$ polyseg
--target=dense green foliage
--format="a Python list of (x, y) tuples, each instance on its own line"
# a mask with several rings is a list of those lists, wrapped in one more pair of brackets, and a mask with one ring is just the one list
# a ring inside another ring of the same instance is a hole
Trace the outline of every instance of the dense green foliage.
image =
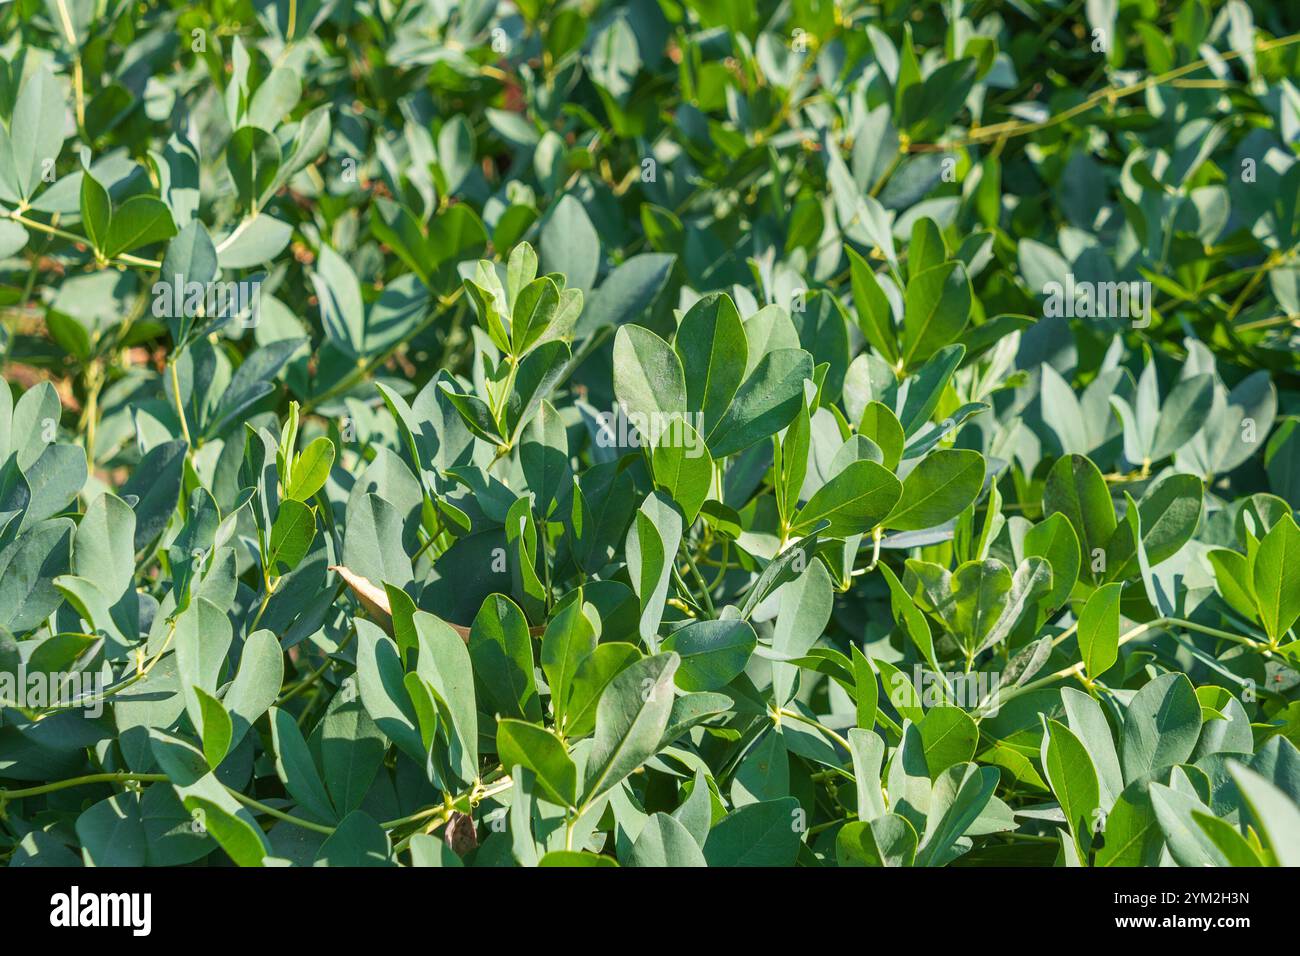
[(0, 315), (0, 858), (12, 865), (332, 864), (497, 865), (1263, 865), (1300, 863), (1300, 389), (1300, 88), (1300, 19), (1268, 0), (857, 3), (853, 0), (381, 0), (377, 2), (16, 0), (0, 10)]

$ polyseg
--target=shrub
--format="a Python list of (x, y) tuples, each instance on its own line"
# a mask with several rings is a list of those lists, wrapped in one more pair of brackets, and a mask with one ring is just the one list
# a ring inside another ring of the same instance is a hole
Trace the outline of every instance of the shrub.
[(230, 863), (621, 865), (1300, 864), (1298, 649), (1300, 468), (1295, 331), (1300, 308), (1299, 34), (1280, 3), (1051, 4), (578, 2), (258, 3), (6, 4), (0, 92), (0, 270), (5, 380), (0, 409), (0, 855), (14, 865)]

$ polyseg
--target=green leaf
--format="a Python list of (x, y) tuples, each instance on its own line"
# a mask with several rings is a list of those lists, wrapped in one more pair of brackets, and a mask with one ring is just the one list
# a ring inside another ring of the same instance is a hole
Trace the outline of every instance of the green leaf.
[(1106, 818), (1105, 842), (1097, 852), (1097, 866), (1157, 866), (1164, 842), (1145, 780), (1139, 780), (1126, 787)]
[(101, 184), (87, 171), (82, 176), (80, 195), (80, 209), (83, 228), (93, 247), (102, 252), (107, 244), (112, 213), (111, 201), (107, 192)]
[(424, 762), (429, 754), (418, 725), (419, 717), (407, 693), (404, 670), (398, 646), (372, 622), (358, 619), (354, 622), (357, 634), (356, 681), (365, 710), (381, 731), (412, 758)]
[(673, 632), (662, 645), (664, 651), (676, 652), (681, 661), (675, 677), (677, 685), (685, 691), (711, 691), (723, 688), (743, 671), (757, 644), (757, 638), (751, 625), (742, 620), (702, 620), (692, 622)]
[(444, 620), (423, 611), (415, 611), (413, 621), (418, 639), (417, 673), (437, 696), (439, 707), (439, 722), (450, 729), (448, 761), (450, 771), (458, 776), (462, 782), (474, 781), (478, 776), (478, 721), (472, 662), (466, 643)]
[(202, 824), (207, 833), (214, 838), (229, 857), (239, 866), (261, 866), (267, 854), (267, 846), (260, 830), (228, 807), (202, 795), (191, 795), (184, 798), (184, 805)]
[(972, 297), (970, 283), (963, 265), (954, 260), (920, 272), (908, 281), (904, 299), (903, 344), (902, 360), (909, 366), (924, 361), (939, 349), (954, 342), (969, 320)]
[(953, 626), (959, 641), (968, 654), (978, 653), (982, 649), (997, 642), (1005, 629), (997, 626), (1007, 618), (1014, 582), (1013, 575), (1003, 564), (995, 559), (963, 563), (952, 576), (951, 587), (953, 602)]
[(560, 290), (552, 279), (544, 276), (528, 283), (513, 298), (514, 305), (511, 317), (511, 355), (522, 356), (547, 335), (560, 309)]
[(1041, 752), (1041, 760), (1046, 777), (1053, 790), (1080, 855), (1086, 857), (1100, 804), (1098, 778), (1085, 745), (1064, 725), (1048, 718), (1045, 722), (1045, 730)]
[(1113, 806), (1125, 788), (1119, 761), (1111, 731), (1101, 706), (1092, 696), (1069, 687), (1061, 689), (1061, 701), (1064, 706), (1071, 732), (1083, 743), (1089, 754), (1098, 778), (1100, 804), (1104, 807)]
[(703, 439), (690, 423), (682, 421), (678, 426), (664, 435), (654, 447), (651, 456), (651, 467), (655, 483), (666, 490), (681, 509), (686, 528), (693, 524), (712, 488), (714, 476), (713, 462)]
[(753, 372), (739, 388), (731, 405), (718, 423), (705, 437), (714, 459), (719, 459), (735, 454), (776, 433), (789, 424), (798, 413), (803, 401), (803, 382), (813, 376), (812, 357), (802, 349), (782, 348), (764, 354)]
[(72, 567), (79, 576), (95, 581), (106, 595), (119, 596), (131, 585), (135, 563), (134, 544), (135, 514), (121, 498), (107, 493), (95, 498), (88, 506), (78, 525), (72, 559)]
[[(1194, 811), (1207, 809), (1201, 801), (1185, 792), (1153, 782), (1149, 785), (1149, 793), (1158, 824), (1164, 836), (1167, 849), (1170, 855), (1178, 865), (1192, 867), (1221, 866), (1227, 863), (1214, 844), (1195, 823), (1192, 816)], [(1175, 776), (1180, 776), (1182, 771), (1175, 771)]]
[(200, 731), (203, 744), (203, 751), (209, 765), (215, 769), (228, 753), (233, 731), (230, 716), (219, 701), (199, 687), (194, 687), (193, 691), (198, 701), (198, 706), (201, 717)]
[(238, 866), (261, 866), (270, 848), (262, 831), (252, 816), (213, 776), (202, 753), (189, 743), (152, 727), (149, 732), (151, 752), (161, 769), (166, 774), (195, 826), (212, 837)]
[(170, 441), (154, 446), (142, 459), (131, 478), (118, 490), (121, 497), (133, 496), (137, 499), (133, 507), (136, 517), (134, 546), (137, 552), (154, 542), (166, 527), (179, 501), (187, 447), (185, 441)]
[(708, 865), (699, 845), (682, 823), (664, 813), (655, 813), (648, 819), (634, 843), (626, 861), (626, 866), (639, 867), (703, 867)]
[(353, 358), (361, 356), (365, 329), (365, 311), (359, 283), (350, 265), (341, 255), (328, 245), (321, 244), (316, 270), (311, 273), (311, 279), (320, 304), (321, 323), (330, 342)]
[(869, 661), (855, 643), (850, 650), (855, 690), (855, 706), (858, 729), (869, 730), (874, 728), (878, 711), (879, 684)]
[(799, 814), (803, 811), (792, 796), (779, 799), (749, 804), (731, 812), (711, 830), (704, 847), (704, 855), (710, 867), (765, 867), (794, 865), (801, 843)]
[(576, 339), (586, 339), (602, 328), (621, 325), (638, 320), (659, 295), (667, 280), (676, 256), (658, 253), (643, 253), (629, 258), (614, 269), (591, 297), (577, 323), (574, 333)]
[(984, 458), (976, 452), (962, 449), (942, 449), (929, 454), (904, 478), (900, 499), (883, 521), (883, 526), (898, 531), (923, 530), (940, 524), (957, 516), (975, 499), (983, 485), (985, 470)]
[(866, 261), (853, 248), (847, 248), (850, 265), (851, 287), (858, 325), (867, 341), (892, 366), (899, 362), (899, 354), (892, 308), (873, 271)]
[[(1169, 474), (1146, 491), (1138, 507), (1142, 549), (1150, 566), (1161, 563), (1176, 554), (1192, 537), (1201, 519), (1202, 501), (1202, 486), (1200, 480), (1191, 475)], [(1117, 527), (1106, 547), (1106, 577), (1116, 580), (1126, 580), (1141, 574), (1131, 522), (1123, 521)]]
[(343, 564), (353, 572), (364, 577), (377, 587), (387, 582), (403, 588), (413, 577), (410, 559), (401, 548), (393, 546), (402, 540), (402, 520), (397, 510), (391, 503), (375, 494), (364, 494), (348, 509), (343, 548)]
[(1101, 587), (1089, 596), (1079, 616), (1077, 638), (1086, 673), (1089, 678), (1095, 680), (1107, 671), (1118, 660), (1118, 646), (1122, 584), (1111, 583)]
[(1228, 764), (1229, 772), (1266, 843), (1278, 865), (1288, 867), (1300, 866), (1300, 811), (1294, 799), (1256, 772), (1236, 762)]
[(1208, 416), (1213, 399), (1214, 380), (1212, 375), (1202, 374), (1183, 380), (1170, 392), (1163, 405), (1154, 430), (1150, 459), (1157, 461), (1170, 455), (1190, 440), (1203, 426)]
[(894, 391), (892, 385), (885, 399), (893, 403), (906, 437), (912, 437), (930, 420), (945, 392), (953, 375), (966, 353), (965, 346), (961, 344), (946, 345), (934, 353), (916, 373), (904, 381), (905, 390)]
[(284, 568), (289, 571), (296, 567), (306, 555), (314, 539), (316, 530), (314, 509), (297, 500), (287, 498), (281, 502), (279, 511), (271, 530), (268, 569)]
[(626, 559), (634, 590), (639, 600), (641, 609), (639, 634), (653, 648), (657, 641), (657, 633), (662, 617), (672, 570), (682, 533), (682, 518), (667, 497), (657, 492), (648, 496), (636, 512), (626, 543)]
[(1258, 604), (1259, 614), (1270, 640), (1276, 643), (1290, 630), (1300, 616), (1300, 529), (1289, 513), (1275, 524), (1261, 540), (1252, 565), (1252, 581)]
[(1116, 528), (1115, 509), (1099, 469), (1088, 458), (1078, 455), (1069, 455), (1059, 460), (1048, 474), (1043, 494), (1043, 506), (1046, 516), (1061, 512), (1070, 523), (1082, 548), (1083, 574), (1086, 580), (1096, 581), (1100, 573), (1096, 569), (1099, 558), (1104, 558), (1106, 545)]
[(599, 643), (578, 665), (573, 675), (564, 717), (564, 730), (572, 739), (588, 736), (594, 729), (599, 699), (604, 689), (615, 675), (642, 656), (639, 650), (633, 645), (621, 642)]
[(681, 362), (686, 390), (686, 410), (702, 414), (702, 433), (710, 434), (726, 412), (741, 383), (748, 356), (748, 346), (743, 324), (731, 298), (725, 294), (710, 294), (701, 298), (689, 309), (679, 325), (673, 346)]
[(285, 498), (303, 502), (309, 501), (324, 485), (330, 473), (335, 457), (334, 443), (327, 437), (321, 436), (312, 441), (304, 451), (294, 460), (285, 491)]
[(600, 240), (583, 205), (572, 195), (565, 195), (558, 201), (547, 219), (541, 235), (541, 260), (544, 271), (565, 274), (570, 285), (585, 292), (593, 288), (600, 261)]
[(276, 187), (280, 179), (282, 155), (280, 145), (275, 136), (255, 126), (244, 125), (233, 132), (226, 150), (226, 165), (235, 186), (240, 206), (250, 215), (258, 211)]
[(299, 805), (318, 820), (329, 822), (338, 820), (331, 801), (311, 753), (292, 715), (276, 707), (270, 710), (270, 721), (275, 758), (276, 772), (288, 792)]
[(883, 466), (892, 472), (896, 470), (904, 449), (905, 437), (902, 426), (892, 411), (886, 406), (876, 401), (867, 404), (863, 411), (858, 427), (858, 434), (871, 440), (883, 453)]
[(33, 196), (59, 156), (63, 146), (65, 97), (60, 84), (45, 64), (28, 71), (18, 69), (16, 60), (12, 83), (26, 73), (12, 106), (7, 134), (0, 134), (0, 192), (9, 193), (3, 197), (8, 201), (26, 200)]
[(836, 855), (839, 866), (904, 867), (912, 866), (917, 846), (917, 834), (905, 817), (889, 813), (867, 822), (857, 821), (845, 825), (836, 836)]
[[(815, 561), (801, 574), (782, 586), (778, 593), (781, 599), (772, 641), (773, 652), (782, 658), (791, 659), (802, 657), (822, 635), (830, 619), (834, 597), (830, 576), (821, 562)], [(799, 668), (782, 660), (773, 662), (773, 695), (778, 706), (784, 706), (794, 694), (795, 682)]]
[[(468, 646), (479, 696), (494, 714), (536, 722), (541, 720), (542, 712), (534, 675), (533, 649), (526, 619), (520, 609), (506, 596), (494, 593), (485, 600), (470, 629)], [(551, 684), (558, 719), (562, 717), (567, 688), (575, 666), (565, 659), (566, 654), (581, 654), (584, 641), (579, 635), (590, 630), (576, 609), (582, 604), (580, 596), (558, 614), (547, 629), (542, 643), (543, 667)], [(565, 645), (558, 663), (554, 660), (559, 644)], [(552, 676), (557, 670), (559, 680)]]
[(914, 863), (919, 866), (941, 865), (950, 858), (956, 842), (978, 818), (991, 799), (999, 778), (998, 770), (991, 767), (978, 767), (970, 762), (953, 766), (944, 771), (935, 782), (926, 819), (926, 823)]
[(173, 639), (177, 670), (185, 698), (185, 707), (194, 728), (204, 727), (204, 706), (200, 697), (194, 694), (195, 689), (205, 692), (210, 696), (215, 695), (222, 668), (232, 641), (232, 628), (228, 617), (214, 603), (201, 596), (175, 620)]
[(418, 833), (411, 837), (409, 848), (412, 860), (411, 865), (417, 867), (445, 867), (458, 868), (464, 866), (459, 857), (444, 842), (434, 835)]
[(598, 707), (594, 740), (588, 757), (582, 800), (582, 807), (590, 806), (594, 800), (615, 786), (657, 752), (660, 741), (668, 724), (673, 702), (673, 679), (681, 659), (674, 653), (664, 653), (635, 662), (619, 673), (605, 688)]
[(567, 850), (554, 850), (545, 854), (538, 862), (538, 867), (618, 867), (617, 861), (609, 857), (591, 853)]
[(880, 676), (881, 686), (891, 704), (903, 718), (917, 725), (923, 719), (924, 713), (920, 697), (911, 681), (903, 671), (886, 661), (879, 658), (872, 658)]
[(559, 498), (562, 489), (569, 484), (571, 475), (567, 433), (563, 422), (555, 408), (548, 401), (542, 401), (535, 416), (526, 428), (520, 451), (520, 461), (529, 490), (535, 494), (538, 508), (543, 516), (549, 515), (552, 506)]
[(371, 786), (382, 762), (386, 748), (386, 739), (368, 714), (360, 699), (344, 699), (349, 695), (341, 694), (335, 697), (321, 722), (319, 750), (322, 764), (324, 781), (334, 807), (343, 816), (359, 808)]
[(504, 719), (498, 722), (496, 735), (497, 751), (503, 765), (507, 767), (520, 765), (534, 773), (545, 798), (565, 808), (573, 807), (577, 801), (577, 771), (561, 740), (548, 730), (520, 720)]
[(1121, 756), (1124, 778), (1130, 781), (1172, 765), (1185, 762), (1192, 753), (1201, 730), (1202, 719), (1201, 708), (1191, 684), (1186, 676), (1178, 673), (1169, 673), (1154, 679), (1139, 690), (1129, 703), (1123, 726)]
[(1255, 850), (1231, 823), (1214, 816), (1206, 811), (1193, 809), (1191, 813), (1192, 818), (1206, 836), (1222, 855), (1229, 865), (1240, 867), (1257, 867), (1265, 865)]
[[(155, 299), (155, 314), (160, 300), (174, 344), (179, 349), (189, 338), (198, 318), (187, 305), (187, 288), (191, 282), (206, 288), (219, 274), (218, 254), (207, 229), (199, 220), (195, 219), (185, 225), (168, 244), (162, 263), (159, 280), (152, 288)], [(216, 320), (217, 316), (205, 316)], [(251, 368), (258, 367), (255, 361)]]
[(547, 625), (541, 641), (541, 664), (551, 691), (552, 704), (559, 727), (564, 730), (567, 704), (573, 679), (580, 664), (596, 647), (597, 635), (585, 612), (582, 589), (580, 587)]
[(1029, 529), (1024, 538), (1024, 555), (1044, 558), (1051, 565), (1053, 586), (1045, 602), (1050, 608), (1063, 606), (1079, 577), (1081, 558), (1078, 538), (1071, 523), (1064, 514), (1057, 512), (1047, 516), (1040, 522)]
[(279, 641), (271, 630), (262, 629), (254, 632), (245, 639), (238, 671), (223, 700), (224, 706), (229, 713), (232, 724), (231, 750), (238, 745), (252, 725), (275, 704), (284, 680), (284, 657)]
[(101, 250), (104, 256), (111, 257), (171, 238), (177, 231), (169, 209), (161, 200), (148, 196), (133, 196), (113, 211)]
[(120, 793), (94, 804), (77, 817), (75, 825), (76, 834), (81, 843), (84, 856), (90, 864), (99, 867), (140, 867), (146, 865), (148, 846), (137, 797), (129, 793)]
[(962, 710), (956, 707), (943, 706), (931, 708), (917, 726), (922, 742), (926, 762), (931, 778), (937, 780), (940, 774), (956, 764), (967, 763), (974, 755), (979, 734), (974, 720)]
[(874, 528), (894, 510), (904, 492), (904, 485), (880, 464), (867, 460), (858, 460), (852, 462), (818, 489), (796, 515), (790, 529), (793, 534), (806, 534), (823, 521), (830, 522), (823, 530), (827, 536), (845, 538), (857, 534), (864, 534)]
[(373, 818), (360, 811), (354, 811), (345, 817), (317, 851), (314, 865), (340, 867), (370, 867), (391, 865), (392, 850), (388, 835)]
[[(614, 351), (614, 391), (619, 401), (630, 415), (641, 416), (644, 422), (657, 421), (660, 427), (666, 427), (668, 420), (687, 410), (687, 392), (681, 362), (667, 342), (642, 326), (620, 326), (615, 338)], [(632, 423), (640, 427), (640, 422), (634, 419)]]

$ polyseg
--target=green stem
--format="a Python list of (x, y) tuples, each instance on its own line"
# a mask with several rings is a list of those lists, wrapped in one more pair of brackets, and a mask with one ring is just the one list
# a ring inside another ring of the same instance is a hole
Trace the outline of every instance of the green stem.
[(716, 576), (709, 586), (710, 590), (715, 590), (721, 585), (727, 573), (730, 568), (728, 560), (730, 543), (729, 539), (724, 538), (722, 542), (722, 553), (720, 559), (717, 563), (718, 571)]
[[(434, 818), (429, 825), (406, 836), (395, 845), (394, 854), (405, 851), (409, 846), (411, 838), (421, 832), (428, 834), (449, 821), (457, 804), (467, 800), (475, 805), (511, 787), (514, 783), (509, 775), (501, 776), (505, 771), (499, 766), (477, 784), (458, 797), (424, 809), (408, 816), (381, 824), (384, 829), (388, 830)], [(483, 786), (490, 782), (492, 786)]]
[(697, 567), (689, 549), (685, 549), (685, 555), (688, 568), (697, 584), (710, 618), (716, 618), (716, 611), (709, 592), (709, 587)]
[(262, 618), (272, 596), (274, 592), (268, 580), (265, 585), (265, 591), (254, 618), (247, 629), (247, 633), (251, 634), (255, 631)]
[(441, 309), (431, 314), (429, 318), (401, 340), (383, 352), (360, 365), (352, 372), (322, 393), (308, 398), (303, 402), (301, 411), (304, 416), (331, 399), (348, 391), (364, 379), (375, 369), (392, 357), (402, 345), (415, 338), (441, 318), (459, 299), (463, 292), (463, 288), (457, 288), (452, 294), (439, 300)]
[(188, 426), (182, 398), (176, 360), (174, 358), (168, 361), (168, 366), (174, 399), (183, 437), (189, 449), (193, 450), (194, 446)]
[[(89, 247), (93, 245), (88, 238), (32, 219), (16, 211), (0, 210), (0, 215), (25, 227)], [(112, 257), (108, 261), (115, 260), (123, 264), (152, 269), (161, 269), (161, 262), (123, 253)]]
[(269, 806), (231, 787), (226, 787), (227, 791), (237, 800), (246, 806), (259, 812), (284, 822), (328, 836), (335, 832), (335, 828), (305, 820), (283, 812)]
[[(75, 787), (95, 784), (152, 783), (170, 782), (166, 774), (155, 774), (124, 772), (107, 772), (81, 776), (34, 787), (16, 790), (0, 790), (0, 801), (21, 799), (43, 795)], [(251, 808), (285, 822), (326, 835), (333, 834), (334, 828), (310, 822), (275, 809), (227, 785), (226, 791), (238, 801)]]
[(836, 741), (847, 751), (851, 752), (851, 747), (846, 739), (833, 730), (816, 720), (805, 716), (796, 711), (784, 707), (777, 710), (778, 716), (789, 718), (813, 727), (824, 733)]
[[(312, 686), (317, 682), (334, 662), (333, 658), (327, 655), (324, 663), (314, 670), (296, 686), (285, 692), (277, 702), (275, 706), (280, 707), (286, 702)], [(355, 623), (334, 653), (338, 653), (344, 650), (356, 633)]]
[[(1267, 645), (1251, 638), (1177, 618), (1161, 617), (1133, 628), (1118, 638), (1117, 646), (1122, 646), (1150, 631), (1164, 627), (1174, 627), (1197, 632), (1242, 645), (1258, 652), (1265, 652), (1270, 649)], [(1054, 673), (1007, 690), (999, 696), (999, 706), (1003, 706), (1010, 700), (1059, 681), (1082, 674), (1085, 668), (1081, 661)], [(1066, 635), (1061, 635), (1057, 640), (1062, 640)]]
[(164, 774), (144, 774), (128, 772), (107, 772), (85, 775), (29, 788), (14, 790), (0, 789), (0, 800), (13, 800), (39, 796), (75, 787), (101, 783), (162, 782), (169, 780)]
[(671, 577), (674, 583), (680, 591), (682, 601), (700, 613), (704, 613), (704, 609), (695, 601), (693, 592), (677, 568), (675, 559), (670, 562)]
[[(1108, 87), (1094, 93), (1076, 105), (1051, 116), (1042, 121), (1030, 122), (1015, 120), (979, 128), (958, 140), (935, 143), (915, 143), (910, 146), (912, 152), (952, 152), (965, 147), (981, 144), (991, 140), (1024, 135), (1053, 127), (1090, 111), (1100, 105), (1143, 92), (1209, 66), (1208, 59), (1201, 59), (1122, 87)], [(1274, 39), (1258, 41), (1253, 45), (1256, 52), (1264, 52), (1282, 48), (1300, 42), (1300, 33)], [(1238, 59), (1243, 54), (1239, 49), (1215, 53), (1215, 63)]]

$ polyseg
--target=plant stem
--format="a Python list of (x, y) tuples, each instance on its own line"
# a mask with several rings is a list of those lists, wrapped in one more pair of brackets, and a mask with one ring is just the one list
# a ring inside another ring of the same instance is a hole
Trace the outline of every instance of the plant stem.
[(75, 787), (100, 783), (161, 782), (169, 780), (164, 774), (144, 774), (128, 772), (106, 772), (80, 776), (29, 788), (14, 790), (0, 789), (0, 800), (14, 800), (43, 795)]
[(717, 563), (718, 571), (716, 576), (709, 586), (710, 590), (717, 589), (721, 584), (730, 568), (728, 561), (730, 543), (729, 539), (724, 538), (722, 542), (722, 553), (720, 559)]
[[(1237, 643), (1259, 652), (1269, 650), (1268, 646), (1251, 638), (1177, 618), (1161, 617), (1133, 628), (1118, 638), (1117, 646), (1121, 646), (1152, 630), (1164, 627), (1175, 627), (1193, 631)], [(1084, 671), (1084, 663), (1081, 661), (1054, 673), (1008, 690), (999, 696), (999, 706), (1005, 705), (1008, 701), (1032, 691), (1080, 674)], [(1060, 635), (1058, 642), (1068, 635)]]
[[(25, 227), (89, 247), (93, 245), (88, 238), (29, 218), (19, 212), (0, 210), (0, 215)], [(123, 264), (153, 269), (161, 269), (161, 262), (124, 253), (111, 257), (108, 261), (117, 261)]]
[(322, 393), (307, 398), (302, 404), (301, 413), (306, 415), (325, 402), (349, 390), (362, 381), (376, 368), (383, 364), (405, 343), (416, 337), (440, 318), (458, 301), (463, 293), (463, 287), (459, 287), (448, 296), (439, 299), (441, 309), (433, 313), (407, 336), (389, 348), (360, 365), (352, 372)]
[[(935, 143), (914, 143), (909, 146), (911, 152), (952, 152), (965, 147), (984, 143), (990, 140), (1019, 136), (1053, 127), (1104, 104), (1142, 92), (1207, 67), (1210, 62), (1206, 59), (1200, 59), (1160, 74), (1119, 88), (1110, 87), (1096, 92), (1075, 106), (1037, 122), (1010, 121), (976, 129), (961, 139)], [(1254, 48), (1256, 52), (1265, 52), (1282, 48), (1300, 42), (1300, 33), (1276, 39), (1256, 42)], [(1237, 50), (1215, 53), (1216, 62), (1224, 62), (1239, 58), (1242, 53)]]
[(851, 748), (846, 739), (833, 730), (816, 720), (791, 709), (782, 707), (777, 710), (778, 716), (789, 718), (813, 727), (828, 735), (843, 747), (847, 751), (851, 752)]
[[(286, 702), (315, 684), (334, 662), (333, 658), (327, 655), (324, 663), (314, 670), (296, 686), (286, 691), (276, 703), (277, 708)], [(339, 645), (334, 653), (339, 653), (347, 646), (356, 633), (355, 624)]]
[(81, 418), (81, 426), (85, 436), (84, 444), (88, 467), (93, 472), (95, 464), (95, 442), (98, 414), (98, 402), (104, 379), (104, 370), (100, 359), (95, 359), (89, 365), (86, 372), (87, 399)]
[(231, 787), (225, 789), (239, 802), (260, 813), (267, 815), (284, 822), (328, 836), (335, 832), (335, 828), (305, 820), (273, 808)]
[(274, 589), (268, 579), (265, 585), (265, 590), (258, 609), (253, 620), (246, 631), (250, 634), (256, 630), (274, 592)]
[(78, 131), (83, 138), (87, 138), (85, 131), (85, 105), (83, 65), (79, 46), (74, 29), (65, 0), (56, 0), (59, 21), (73, 57), (73, 85), (75, 101), (75, 112)]
[(710, 618), (716, 618), (716, 611), (711, 598), (708, 585), (699, 571), (688, 549), (684, 551), (688, 568), (697, 584), (706, 609)]
[(174, 358), (168, 361), (168, 367), (172, 389), (183, 437), (189, 450), (193, 450), (193, 442), (188, 426), (181, 393), (176, 361)]

